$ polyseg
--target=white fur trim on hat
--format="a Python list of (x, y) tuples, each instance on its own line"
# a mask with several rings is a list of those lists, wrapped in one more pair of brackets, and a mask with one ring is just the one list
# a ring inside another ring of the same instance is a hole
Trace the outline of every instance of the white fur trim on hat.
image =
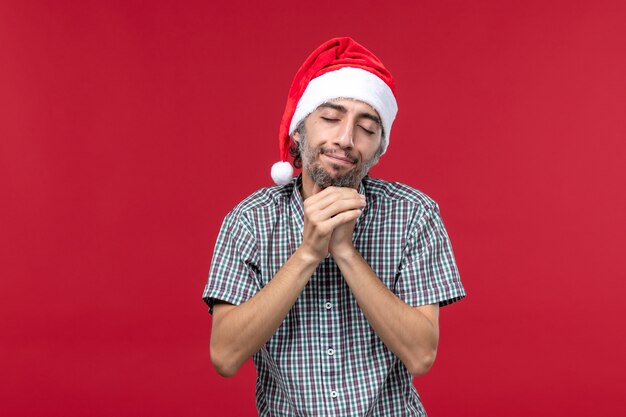
[(359, 68), (344, 67), (337, 70), (326, 73), (310, 81), (296, 107), (289, 129), (289, 134), (292, 135), (299, 123), (322, 104), (331, 100), (339, 98), (350, 98), (367, 103), (377, 111), (381, 119), (386, 138), (384, 144), (383, 154), (389, 143), (391, 127), (398, 110), (397, 102), (391, 89), (382, 79), (370, 72)]

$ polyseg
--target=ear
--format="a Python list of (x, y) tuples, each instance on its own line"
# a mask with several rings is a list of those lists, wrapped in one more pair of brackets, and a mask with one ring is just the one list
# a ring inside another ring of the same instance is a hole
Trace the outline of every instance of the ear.
[(293, 142), (299, 143), (300, 137), (299, 131), (298, 133), (297, 131), (293, 133), (292, 138), (295, 141)]

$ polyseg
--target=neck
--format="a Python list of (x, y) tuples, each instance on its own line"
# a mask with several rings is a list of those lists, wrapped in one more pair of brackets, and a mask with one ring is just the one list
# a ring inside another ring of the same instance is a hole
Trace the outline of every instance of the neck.
[(302, 172), (302, 178), (300, 191), (303, 200), (305, 200), (310, 196), (314, 195), (314, 187), (318, 189), (317, 185), (305, 171), (304, 169)]

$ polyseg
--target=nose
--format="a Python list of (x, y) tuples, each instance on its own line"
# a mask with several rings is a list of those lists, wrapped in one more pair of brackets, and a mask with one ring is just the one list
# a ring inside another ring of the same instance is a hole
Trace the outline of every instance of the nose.
[(338, 137), (337, 138), (337, 145), (343, 149), (350, 148), (354, 147), (354, 129), (351, 123), (346, 123), (342, 128)]

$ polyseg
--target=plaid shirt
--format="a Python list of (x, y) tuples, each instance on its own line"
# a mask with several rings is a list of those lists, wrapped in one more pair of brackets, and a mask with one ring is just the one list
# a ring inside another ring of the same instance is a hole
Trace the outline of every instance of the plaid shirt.
[[(408, 369), (383, 343), (365, 318), (334, 260), (326, 257), (319, 265), (298, 299), (276, 332), (253, 357), (257, 372), (256, 398), (259, 416), (426, 416)], [(359, 192), (366, 195), (366, 206), (356, 223), (353, 241), (356, 248), (386, 286), (409, 306), (438, 303), (442, 306), (461, 299), (465, 293), (459, 278), (450, 243), (440, 217), (437, 204), (423, 193), (404, 185), (366, 177), (361, 184)], [(226, 216), (218, 238), (206, 287), (203, 296), (211, 311), (216, 298), (238, 306), (263, 288), (301, 244), (303, 227), (303, 207), (298, 178), (287, 185), (261, 189), (244, 200)]]

